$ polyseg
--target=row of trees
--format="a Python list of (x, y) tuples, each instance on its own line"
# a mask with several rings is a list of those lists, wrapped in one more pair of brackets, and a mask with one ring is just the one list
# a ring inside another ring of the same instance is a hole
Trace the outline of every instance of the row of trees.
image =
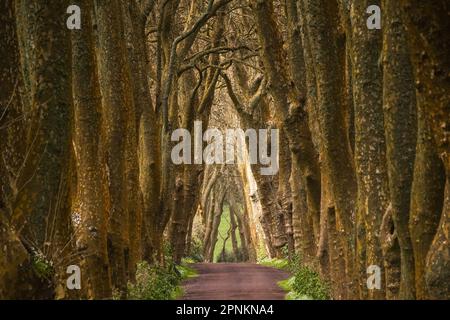
[[(290, 187), (293, 216), (298, 218), (298, 243), (306, 263), (318, 262), (322, 275), (331, 281), (335, 298), (449, 298), (449, 292), (448, 229), (449, 214), (448, 177), (448, 124), (450, 119), (447, 71), (449, 61), (444, 52), (448, 50), (449, 38), (444, 34), (449, 22), (444, 12), (449, 6), (440, 0), (423, 3), (411, 1), (287, 1), (285, 9), (286, 23), (277, 22), (276, 9), (271, 1), (260, 1), (250, 6), (256, 25), (263, 63), (275, 109), (275, 123), (284, 129), (290, 152), (281, 157), (280, 168), (290, 169), (291, 179), (288, 184), (289, 174), (280, 171), (278, 189), (283, 196)], [(383, 274), (381, 290), (366, 290), (367, 266), (380, 265)], [(382, 9), (382, 30), (368, 28), (366, 8), (376, 4)], [(281, 205), (289, 222), (289, 205), (285, 205), (281, 196)], [(287, 26), (285, 33), (280, 25)]]
[[(281, 256), (287, 247), (290, 255), (301, 254), (303, 263), (315, 269), (331, 284), (333, 297), (355, 299), (448, 298), (450, 294), (449, 229), (450, 218), (449, 101), (449, 4), (443, 0), (359, 1), (337, 0), (217, 0), (199, 1), (177, 0), (77, 0), (75, 4), (64, 0), (4, 0), (0, 5), (1, 31), (0, 158), (0, 297), (110, 298), (114, 288), (125, 297), (127, 281), (133, 281), (137, 261), (164, 264), (163, 243), (170, 243), (176, 263), (189, 251), (196, 213), (204, 227), (204, 253), (207, 260), (212, 258), (223, 203), (228, 203), (236, 217), (245, 258), (257, 260), (261, 243), (269, 256)], [(280, 129), (280, 170), (276, 176), (262, 176), (259, 165), (228, 166), (176, 165), (171, 161), (172, 130), (182, 127), (194, 134), (194, 121), (201, 120), (204, 128), (220, 119), (227, 126)], [(73, 263), (82, 268), (82, 291), (65, 289), (66, 268)], [(81, 30), (68, 30), (66, 10), (72, 3), (81, 8)], [(378, 265), (383, 272), (380, 289), (367, 289), (367, 266)], [(381, 6), (382, 29), (367, 29), (368, 5)]]

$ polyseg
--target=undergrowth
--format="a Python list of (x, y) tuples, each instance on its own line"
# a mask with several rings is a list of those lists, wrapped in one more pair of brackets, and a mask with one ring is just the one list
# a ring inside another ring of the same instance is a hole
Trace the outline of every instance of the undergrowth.
[(326, 300), (330, 299), (329, 288), (328, 284), (320, 278), (319, 274), (311, 268), (302, 264), (300, 255), (295, 255), (289, 260), (286, 258), (264, 258), (258, 261), (262, 265), (263, 265), (291, 272), (292, 276), (285, 280), (278, 282), (278, 285), (287, 292), (286, 299), (289, 300)]
[(148, 262), (144, 261), (137, 264), (136, 278), (135, 282), (128, 282), (127, 295), (129, 300), (172, 300), (176, 299), (182, 295), (183, 291), (180, 285), (183, 280), (197, 275), (196, 271), (186, 265), (175, 265), (163, 267), (155, 265), (150, 265)]
[(176, 294), (176, 289), (180, 280), (180, 275), (172, 269), (166, 267), (156, 266), (152, 266), (144, 261), (137, 264), (136, 279), (134, 283), (130, 282), (128, 284), (128, 299), (133, 300), (167, 300), (174, 299)]
[(186, 279), (197, 275), (196, 271), (188, 266), (192, 259), (183, 259), (182, 263), (178, 265), (173, 262), (170, 248), (165, 248), (165, 265), (160, 265), (156, 264), (152, 265), (145, 261), (138, 263), (134, 282), (129, 282), (127, 286), (127, 298), (130, 300), (172, 300), (176, 299), (182, 295), (183, 291), (181, 287), (181, 282)]
[(203, 242), (199, 237), (195, 236), (193, 236), (191, 242), (190, 248), (188, 256), (193, 262), (202, 262), (204, 261), (203, 252), (203, 246), (202, 242)]

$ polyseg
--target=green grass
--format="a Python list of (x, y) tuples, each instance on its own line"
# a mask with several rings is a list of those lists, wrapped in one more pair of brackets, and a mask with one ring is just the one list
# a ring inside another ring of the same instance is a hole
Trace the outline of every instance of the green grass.
[(267, 258), (260, 259), (259, 264), (266, 266), (271, 267), (282, 270), (288, 270), (289, 268), (289, 263), (287, 259), (269, 258), (265, 257)]
[(172, 292), (171, 296), (169, 300), (175, 300), (183, 296), (184, 295), (184, 291), (182, 287), (181, 286), (177, 286)]
[(184, 265), (196, 263), (195, 259), (191, 257), (185, 257), (183, 258), (182, 259), (182, 265)]
[(182, 280), (198, 276), (198, 274), (196, 270), (188, 266), (184, 260), (183, 263), (181, 265), (177, 265), (176, 268), (179, 273), (180, 273), (181, 279)]
[[(228, 205), (224, 205), (220, 223), (218, 228), (218, 232), (217, 241), (214, 250), (214, 262), (217, 262), (219, 258), (222, 251), (223, 245), (223, 240), (227, 237), (230, 226), (230, 213)], [(227, 241), (226, 240), (225, 247), (226, 252), (233, 252), (232, 241), (231, 242), (231, 235)], [(240, 247), (240, 239), (237, 227), (235, 231), (238, 247)]]

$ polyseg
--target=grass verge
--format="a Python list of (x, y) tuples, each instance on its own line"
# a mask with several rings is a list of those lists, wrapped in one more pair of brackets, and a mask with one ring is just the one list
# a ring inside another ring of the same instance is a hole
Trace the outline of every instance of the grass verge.
[(271, 267), (290, 272), (294, 275), (289, 278), (281, 281), (277, 283), (281, 288), (287, 292), (285, 299), (288, 300), (326, 300), (330, 298), (328, 285), (320, 278), (319, 274), (310, 268), (301, 264), (300, 262), (300, 258), (297, 257), (289, 261), (287, 259), (271, 258), (260, 259), (259, 264), (266, 266)]
[(291, 271), (289, 269), (289, 263), (287, 259), (269, 258), (262, 258), (258, 263), (265, 266), (287, 271)]
[(178, 265), (170, 264), (164, 267), (158, 266), (151, 266), (146, 261), (138, 263), (136, 277), (136, 282), (128, 282), (127, 295), (129, 300), (174, 300), (182, 296), (184, 294), (181, 284), (183, 280), (197, 276), (197, 272), (185, 263)]

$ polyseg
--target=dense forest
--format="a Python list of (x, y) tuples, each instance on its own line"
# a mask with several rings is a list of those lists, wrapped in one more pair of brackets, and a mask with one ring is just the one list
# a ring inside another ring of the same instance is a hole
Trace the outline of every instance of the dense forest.
[[(218, 261), (257, 262), (264, 258), (294, 259), (327, 283), (331, 299), (450, 299), (450, 1), (444, 0), (21, 0), (0, 0), (0, 299), (128, 299), (143, 262), (152, 270), (165, 270), (181, 264), (188, 256), (209, 264)], [(69, 276), (80, 268), (81, 284), (74, 290), (66, 284)], [(370, 287), (368, 277), (378, 274), (380, 279)], [(225, 134), (236, 128), (234, 137)]]

